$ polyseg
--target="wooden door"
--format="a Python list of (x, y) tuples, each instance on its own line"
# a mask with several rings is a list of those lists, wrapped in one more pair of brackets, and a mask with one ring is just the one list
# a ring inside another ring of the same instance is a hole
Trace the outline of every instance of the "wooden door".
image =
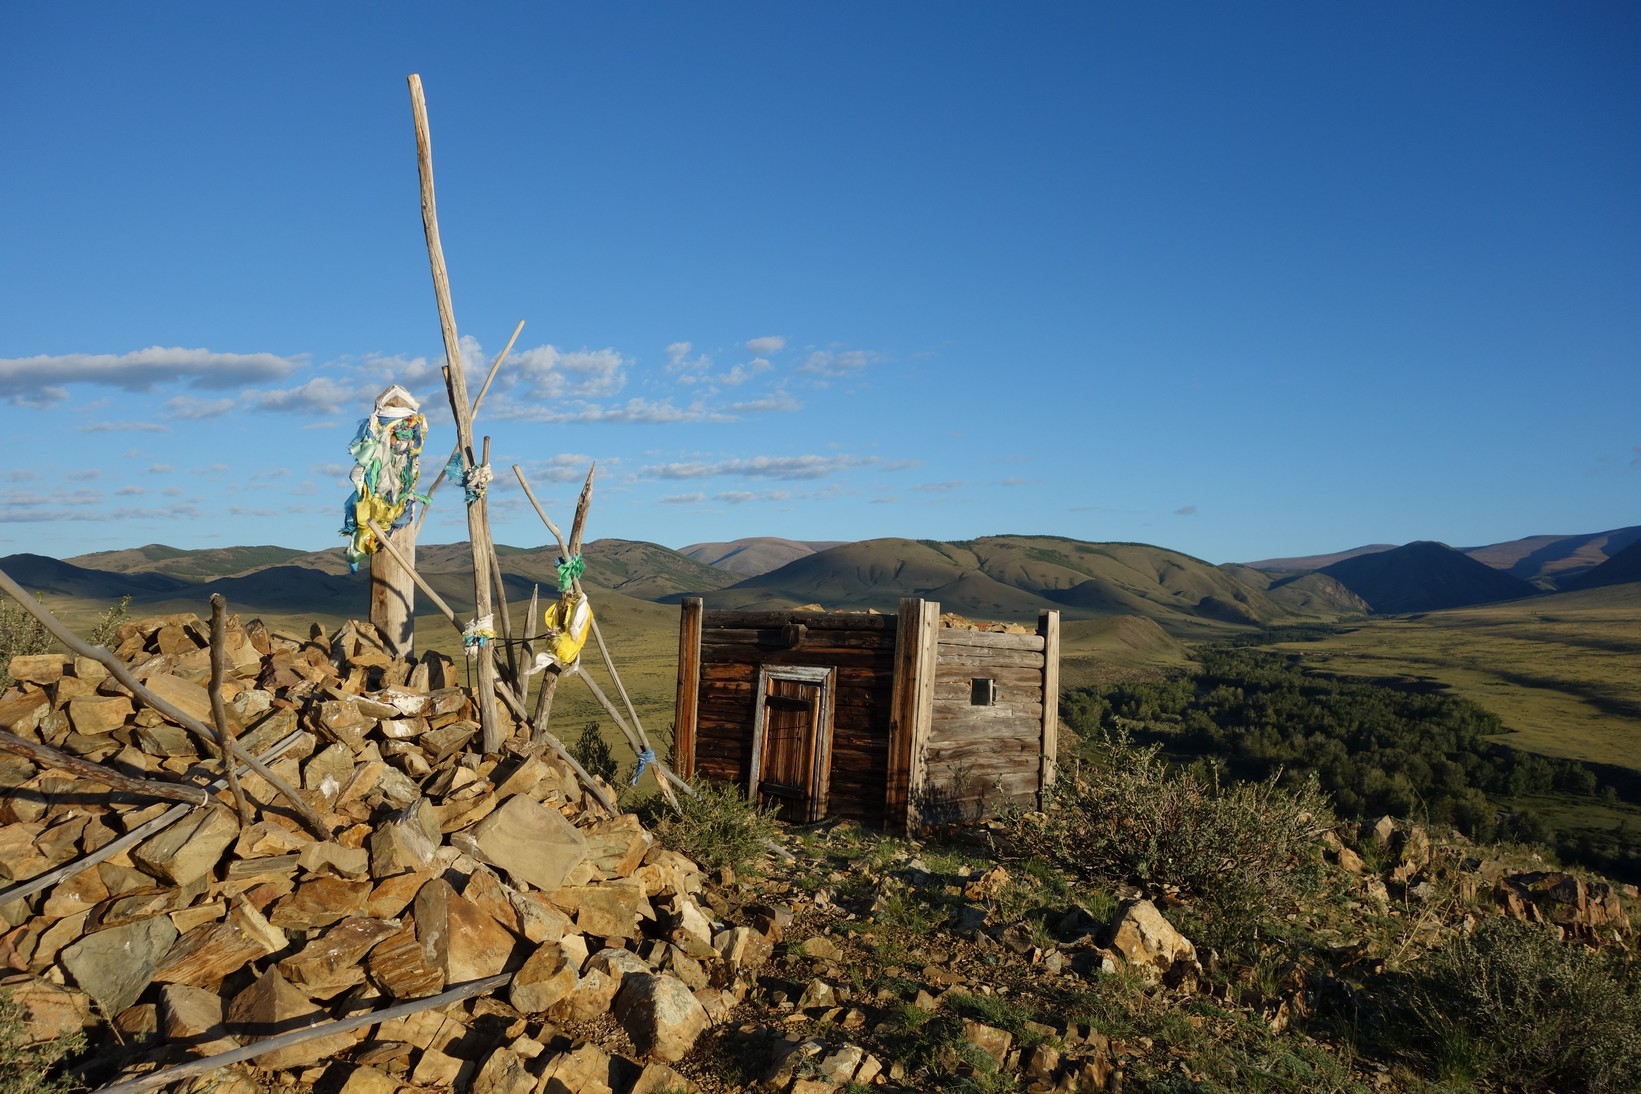
[(749, 793), (753, 800), (777, 805), (780, 817), (792, 823), (811, 823), (826, 816), (830, 769), (831, 707), (833, 672), (828, 669), (767, 667), (761, 670)]

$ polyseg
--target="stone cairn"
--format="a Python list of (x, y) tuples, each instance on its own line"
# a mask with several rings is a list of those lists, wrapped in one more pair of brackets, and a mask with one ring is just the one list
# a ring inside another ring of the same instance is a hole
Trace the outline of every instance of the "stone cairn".
[[(314, 1086), (353, 1094), (432, 1086), (485, 1091), (609, 1091), (620, 1094), (693, 1089), (674, 1069), (704, 1030), (742, 1000), (768, 939), (717, 917), (695, 862), (659, 846), (632, 814), (613, 814), (568, 765), (533, 746), (524, 722), (495, 756), (469, 749), (480, 729), (471, 692), (457, 683), (454, 663), (434, 653), (415, 661), (389, 656), (366, 623), (304, 640), (229, 618), (220, 696), (228, 734), (300, 800), (242, 766), (243, 813), (221, 779), (222, 757), (89, 657), (54, 653), (13, 659), (13, 686), (0, 696), (0, 722), (12, 740), (0, 756), (0, 994), (20, 1007), (27, 1037), (41, 1041), (85, 1030), (96, 1048), (88, 1078), (116, 1091), (195, 1087)], [(210, 627), (191, 614), (122, 625), (110, 647), (144, 691), (210, 725), (213, 720)], [(168, 784), (208, 798), (204, 804), (160, 802), (140, 787)], [(139, 790), (114, 790), (100, 772), (113, 774)]]

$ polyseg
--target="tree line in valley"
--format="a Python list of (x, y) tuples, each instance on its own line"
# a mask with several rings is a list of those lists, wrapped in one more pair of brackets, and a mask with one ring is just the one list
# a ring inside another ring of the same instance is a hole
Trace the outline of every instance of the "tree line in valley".
[(1557, 827), (1526, 800), (1552, 795), (1576, 804), (1613, 806), (1635, 795), (1634, 780), (1604, 779), (1588, 764), (1516, 751), (1488, 739), (1506, 731), (1497, 716), (1474, 703), (1448, 694), (1306, 672), (1295, 656), (1248, 648), (1214, 647), (1197, 653), (1200, 671), (1156, 681), (1111, 683), (1068, 689), (1061, 698), (1061, 721), (1081, 737), (1124, 732), (1139, 741), (1157, 741), (1178, 761), (1216, 760), (1233, 778), (1298, 780), (1313, 772), (1342, 817), (1371, 818), (1387, 814), (1451, 827), (1478, 841), (1512, 840), (1551, 846), (1563, 859), (1631, 880), (1641, 877), (1641, 856), (1626, 821), (1608, 829)]

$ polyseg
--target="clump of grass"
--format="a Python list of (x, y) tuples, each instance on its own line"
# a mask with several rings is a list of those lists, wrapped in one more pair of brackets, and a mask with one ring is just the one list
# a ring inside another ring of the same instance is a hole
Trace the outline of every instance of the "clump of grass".
[(1003, 851), (1015, 859), (1043, 859), (1086, 881), (1130, 880), (1155, 890), (1173, 889), (1195, 901), (1212, 933), (1246, 931), (1247, 925), (1285, 912), (1318, 891), (1321, 879), (1320, 832), (1332, 824), (1331, 809), (1313, 779), (1289, 789), (1270, 781), (1226, 785), (1214, 770), (1174, 770), (1161, 758), (1159, 745), (1139, 747), (1120, 734), (1090, 745), (1091, 762), (1076, 771), (1063, 772), (1043, 812), (1022, 813), (1011, 817)]
[(1411, 992), (1410, 1009), (1422, 1041), (1446, 1078), (1476, 1082), (1497, 1082), (1522, 1091), (1629, 1091), (1641, 1089), (1641, 987), (1615, 956), (1560, 940), (1551, 928), (1494, 917), (1430, 955)]
[(679, 794), (680, 812), (676, 813), (655, 797), (634, 808), (646, 825), (665, 846), (678, 851), (707, 867), (743, 873), (756, 863), (777, 831), (776, 811), (748, 801), (744, 794), (731, 785), (703, 781), (694, 785), (695, 794)]

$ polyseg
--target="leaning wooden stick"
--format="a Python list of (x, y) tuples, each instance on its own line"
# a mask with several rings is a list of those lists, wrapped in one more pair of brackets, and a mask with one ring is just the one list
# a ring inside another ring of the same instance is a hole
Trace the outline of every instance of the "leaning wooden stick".
[[(512, 642), (511, 618), (501, 571), (488, 519), (488, 507), (486, 498), (482, 498), (476, 503), (482, 508), (483, 518), (481, 522), (484, 538), (484, 548), (488, 556), (496, 608), (497, 631), (505, 654), (505, 661), (510, 679), (516, 684), (519, 679), (519, 674), (515, 651)], [(482, 444), (482, 466), (488, 466), (490, 461), (490, 437), (485, 435)]]
[[(216, 733), (197, 719), (156, 695), (136, 679), (127, 666), (107, 648), (91, 646), (65, 627), (48, 611), (41, 606), (8, 576), (0, 570), (0, 589), (31, 614), (72, 652), (99, 661), (139, 701), (172, 721), (208, 746), (216, 743)], [(331, 835), (323, 820), (299, 794), (260, 760), (246, 752), (237, 742), (229, 741), (230, 752), (263, 778), (290, 803), (304, 821), (320, 838), (329, 840)]]
[[(579, 663), (569, 671), (584, 683), (595, 699), (623, 732), (639, 757), (640, 767), (651, 766), (661, 767), (661, 761), (655, 757), (652, 749), (645, 743), (643, 752), (639, 751), (640, 739), (628, 725), (612, 702), (587, 672), (580, 668)], [(657, 770), (656, 781), (663, 795), (675, 811), (682, 811), (671, 787)], [(647, 751), (649, 759), (644, 758)]]
[(521, 664), (523, 671), (517, 682), (521, 700), (528, 701), (529, 685), (529, 677), (533, 669), (535, 654), (535, 649), (531, 634), (539, 607), (539, 584), (532, 584), (532, 591), (525, 618), (525, 633), (521, 642)]
[[(583, 673), (583, 679), (595, 692), (623, 732), (636, 755), (652, 757), (647, 763), (657, 768), (656, 780), (664, 796), (676, 811), (679, 806), (663, 773), (669, 774), (664, 763), (657, 758), (632, 702), (625, 689), (595, 616), (590, 621), (591, 631), (607, 670), (625, 704), (634, 728), (629, 728), (593, 681)], [(520, 484), (539, 517), (558, 543), (566, 559), (573, 557), (573, 549), (566, 542), (561, 531), (546, 514), (530, 487), (520, 466), (515, 464), (513, 469)], [(585, 524), (593, 475), (591, 469), (577, 506), (577, 519)], [(550, 698), (549, 688), (556, 684), (556, 677), (543, 682), (543, 694)], [(544, 724), (545, 715), (538, 702), (537, 724)], [(573, 585), (578, 595), (585, 595), (578, 579)], [(572, 541), (578, 534), (572, 530)]]
[(222, 1053), (189, 1062), (100, 1088), (95, 1094), (139, 1094), (272, 1052), (305, 1043), (316, 1038), (339, 1034), (404, 1017), (421, 1011), (440, 1007), (495, 990), (509, 983), (513, 977), (513, 973), (503, 973), (457, 985), (438, 995), (413, 1000), (377, 1011), (372, 1011), (295, 1030)]
[[(494, 361), (480, 390), (473, 403), (472, 414), (475, 418), (481, 403), (499, 369), (521, 332), (525, 322), (520, 320), (507, 344)], [(438, 474), (424, 496), (430, 499), (439, 486), (447, 478), (448, 457), (446, 464), (440, 467)], [(416, 528), (419, 530), (427, 515), (430, 506), (424, 505), (417, 519)], [(461, 451), (457, 448), (451, 452), (451, 457), (459, 456)]]
[(231, 759), (228, 742), (232, 739), (232, 730), (222, 692), (225, 674), (226, 648), (226, 600), (220, 593), (213, 593), (210, 598), (211, 610), (211, 676), (210, 693), (213, 715), (219, 737), (218, 746), (226, 778), (242, 825), (252, 824), (253, 816), (238, 777), (236, 763)]

